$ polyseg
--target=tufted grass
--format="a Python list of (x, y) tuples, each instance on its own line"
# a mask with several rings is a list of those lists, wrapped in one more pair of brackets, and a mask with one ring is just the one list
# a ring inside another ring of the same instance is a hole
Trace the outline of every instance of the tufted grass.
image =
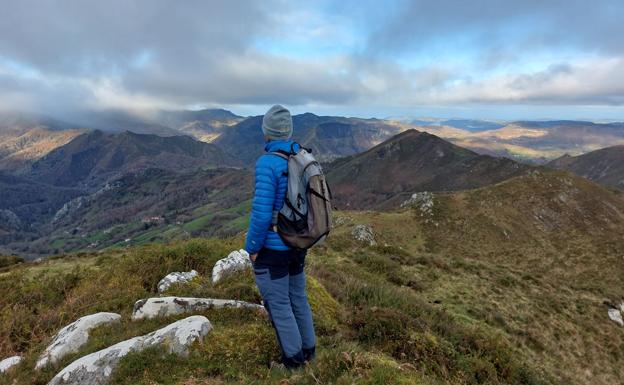
[[(512, 193), (505, 184), (493, 189), (436, 196), (433, 218), (426, 222), (416, 209), (385, 213), (356, 212), (338, 214), (349, 217), (336, 227), (328, 243), (313, 249), (308, 258), (308, 290), (319, 338), (318, 359), (299, 372), (268, 370), (267, 363), (280, 357), (273, 330), (265, 317), (246, 310), (226, 309), (205, 311), (214, 328), (202, 343), (192, 346), (188, 358), (170, 355), (158, 348), (126, 356), (114, 375), (113, 384), (465, 384), (614, 384), (624, 377), (624, 330), (607, 319), (603, 301), (624, 295), (622, 284), (624, 245), (606, 226), (599, 235), (581, 231), (572, 217), (564, 235), (543, 230), (524, 231), (529, 225), (514, 227), (532, 207), (516, 209), (496, 205)], [(53, 375), (74, 359), (126, 339), (150, 332), (185, 316), (133, 322), (129, 319), (134, 301), (156, 295), (156, 283), (169, 272), (196, 269), (202, 276), (188, 284), (173, 286), (167, 294), (261, 301), (251, 272), (236, 274), (212, 286), (210, 276), (213, 263), (241, 246), (242, 238), (195, 239), (164, 245), (152, 245), (57, 257), (40, 264), (27, 263), (10, 266), (0, 277), (0, 358), (19, 353), (26, 358), (14, 371), (0, 377), (0, 384), (46, 384)], [(122, 324), (95, 329), (83, 350), (40, 372), (32, 371), (37, 357), (58, 329), (79, 317), (99, 310), (122, 313)], [(372, 226), (378, 245), (370, 246), (356, 242), (350, 233), (358, 223)], [(508, 241), (501, 229), (508, 231)]]

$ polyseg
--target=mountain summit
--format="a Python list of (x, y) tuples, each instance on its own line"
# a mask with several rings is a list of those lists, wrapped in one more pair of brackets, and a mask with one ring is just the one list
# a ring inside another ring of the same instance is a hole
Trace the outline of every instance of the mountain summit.
[(505, 158), (498, 158), (479, 154), (455, 145), (434, 135), (414, 130), (408, 130), (388, 140), (361, 154), (338, 160), (329, 166), (328, 178), (333, 190), (336, 204), (340, 207), (359, 209), (397, 206), (413, 193), (421, 191), (444, 191), (468, 189), (493, 184), (523, 173), (530, 167)]

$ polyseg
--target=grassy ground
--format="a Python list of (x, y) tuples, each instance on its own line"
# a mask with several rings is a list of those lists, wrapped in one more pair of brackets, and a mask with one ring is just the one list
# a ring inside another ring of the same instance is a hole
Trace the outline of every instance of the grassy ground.
[[(193, 346), (188, 358), (180, 358), (155, 349), (127, 356), (114, 375), (113, 384), (573, 384), (619, 384), (624, 376), (624, 330), (608, 320), (603, 301), (620, 299), (624, 292), (622, 283), (624, 243), (613, 234), (624, 228), (615, 213), (603, 221), (612, 206), (619, 210), (621, 197), (575, 183), (576, 192), (567, 189), (567, 180), (543, 180), (539, 175), (510, 184), (463, 193), (436, 195), (432, 214), (425, 214), (417, 208), (385, 213), (361, 212), (338, 213), (338, 223), (328, 243), (312, 250), (307, 260), (308, 290), (319, 338), (318, 359), (302, 371), (287, 373), (267, 369), (267, 363), (279, 356), (273, 330), (265, 316), (242, 310), (212, 310), (205, 313), (215, 327), (201, 344)], [(250, 273), (238, 274), (212, 286), (209, 277), (214, 262), (242, 245), (242, 238), (182, 240), (168, 245), (148, 245), (89, 254), (63, 256), (38, 264), (17, 264), (1, 275), (0, 358), (19, 353), (27, 359), (12, 372), (0, 377), (0, 384), (45, 384), (56, 372), (79, 356), (92, 352), (133, 336), (145, 334), (182, 317), (134, 322), (129, 319), (135, 300), (155, 295), (157, 282), (168, 272), (195, 269), (202, 275), (190, 284), (173, 287), (173, 295), (231, 298), (255, 302), (261, 300)], [(58, 329), (79, 317), (98, 311), (116, 311), (124, 316), (121, 325), (97, 328), (82, 351), (43, 371), (33, 372), (34, 361)], [(376, 246), (355, 241), (350, 233), (357, 224), (370, 225), (376, 234)], [(575, 215), (548, 216), (548, 208), (562, 214), (574, 194)], [(538, 194), (529, 184), (551, 183), (550, 188)], [(571, 194), (566, 204), (560, 198), (562, 192)], [(585, 210), (592, 210), (593, 216), (585, 216)]]
[[(538, 377), (526, 366), (512, 358), (513, 348), (496, 333), (468, 324), (423, 300), (418, 293), (419, 283), (411, 281), (401, 265), (416, 266), (419, 259), (399, 249), (359, 247), (346, 235), (336, 237), (336, 245), (321, 248), (310, 255), (308, 288), (319, 339), (319, 356), (316, 362), (300, 372), (286, 373), (267, 370), (267, 363), (278, 358), (278, 348), (267, 318), (251, 312), (231, 310), (213, 310), (205, 313), (215, 328), (202, 344), (194, 347), (189, 358), (170, 356), (157, 349), (130, 356), (124, 360), (112, 383), (122, 384), (189, 384), (244, 383), (272, 384), (284, 379), (291, 384), (336, 383), (340, 384), (437, 383), (484, 383), (491, 382), (538, 383)], [(214, 287), (209, 281), (210, 269), (215, 261), (239, 245), (240, 240), (195, 240), (168, 246), (149, 246), (118, 252), (60, 258), (34, 266), (20, 266), (0, 278), (0, 289), (10, 294), (2, 299), (1, 338), (2, 356), (14, 353), (26, 354), (25, 362), (7, 376), (0, 377), (0, 383), (44, 384), (61, 368), (77, 357), (131, 337), (144, 334), (175, 320), (169, 319), (135, 322), (128, 320), (134, 301), (154, 294), (157, 281), (169, 271), (197, 269), (203, 276), (190, 284), (174, 288), (171, 294), (240, 299), (255, 302), (261, 300), (249, 273), (229, 278)], [(98, 311), (117, 311), (125, 318), (121, 325), (96, 329), (87, 347), (57, 365), (40, 372), (32, 370), (37, 357), (51, 337), (59, 328), (81, 316)]]

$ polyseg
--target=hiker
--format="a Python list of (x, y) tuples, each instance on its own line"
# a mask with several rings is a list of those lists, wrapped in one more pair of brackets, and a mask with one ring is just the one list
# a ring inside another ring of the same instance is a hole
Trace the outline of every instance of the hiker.
[(279, 210), (283, 208), (288, 187), (288, 154), (298, 153), (300, 145), (292, 141), (293, 127), (291, 114), (287, 109), (277, 104), (269, 109), (263, 118), (262, 129), (266, 143), (265, 148), (266, 153), (257, 160), (255, 168), (255, 191), (245, 249), (249, 254), (254, 267), (255, 279), (277, 336), (282, 354), (281, 362), (286, 368), (293, 369), (300, 367), (314, 358), (316, 341), (311, 309), (306, 294), (304, 269), (306, 250), (293, 248), (285, 244), (277, 231), (275, 219)]

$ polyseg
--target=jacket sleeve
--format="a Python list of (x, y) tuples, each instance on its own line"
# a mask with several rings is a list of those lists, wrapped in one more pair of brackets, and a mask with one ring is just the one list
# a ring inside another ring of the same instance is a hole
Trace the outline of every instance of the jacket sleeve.
[(255, 192), (252, 204), (250, 223), (246, 241), (245, 250), (250, 254), (256, 254), (264, 245), (268, 230), (272, 220), (274, 203), (277, 191), (277, 178), (276, 178), (268, 156), (261, 156), (256, 163), (255, 172)]

